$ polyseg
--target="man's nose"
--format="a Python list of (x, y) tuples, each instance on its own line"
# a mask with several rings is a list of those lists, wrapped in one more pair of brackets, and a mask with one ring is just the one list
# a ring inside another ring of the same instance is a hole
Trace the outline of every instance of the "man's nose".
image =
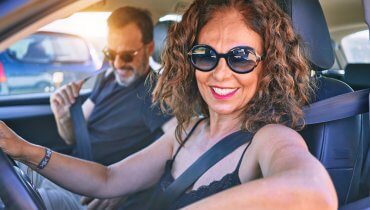
[(127, 62), (126, 62), (118, 56), (117, 55), (114, 59), (114, 60), (113, 64), (115, 68), (119, 68), (125, 65)]

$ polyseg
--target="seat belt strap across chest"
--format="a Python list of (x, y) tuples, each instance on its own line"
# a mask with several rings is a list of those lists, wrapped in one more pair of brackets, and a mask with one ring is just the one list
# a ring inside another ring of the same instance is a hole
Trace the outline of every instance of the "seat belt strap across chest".
[(76, 147), (76, 156), (83, 159), (88, 160), (93, 160), (91, 145), (91, 144), (88, 131), (86, 122), (83, 114), (82, 107), (82, 101), (81, 97), (77, 97), (75, 103), (71, 105), (70, 110), (71, 118), (72, 122), (75, 141)]
[(248, 142), (253, 138), (253, 134), (248, 132), (239, 131), (234, 133), (227, 136), (212, 147), (200, 157), (183, 173), (173, 182), (169, 185), (163, 193), (158, 194), (149, 209), (164, 210), (170, 207), (171, 204), (183, 193), (191, 186), (210, 168), (222, 159), (239, 147), (244, 144)]
[[(76, 152), (76, 156), (83, 159), (88, 160), (93, 160), (92, 150), (91, 143), (86, 121), (82, 110), (82, 106), (83, 102), (81, 96), (76, 98), (75, 103), (71, 105), (70, 110), (71, 119), (72, 123), (74, 136), (76, 147), (75, 146)], [(95, 76), (97, 77), (94, 85), (94, 89), (100, 90), (103, 86), (106, 79), (105, 76), (106, 71), (109, 67), (109, 63), (105, 60), (104, 60), (101, 68), (86, 78), (85, 77), (84, 82), (91, 78)]]

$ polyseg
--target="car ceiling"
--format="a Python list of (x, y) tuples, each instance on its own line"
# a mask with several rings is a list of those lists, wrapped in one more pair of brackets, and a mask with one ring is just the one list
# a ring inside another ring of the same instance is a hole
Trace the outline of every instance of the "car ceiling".
[[(356, 31), (368, 29), (365, 23), (364, 13), (361, 0), (319, 0), (322, 5), (329, 27), (333, 39), (340, 40), (343, 36)], [(112, 11), (115, 9), (125, 5), (135, 5), (144, 8), (148, 8), (151, 12), (154, 20), (158, 20), (158, 18), (170, 13), (182, 13), (193, 0), (130, 0), (95, 0), (91, 1), (87, 0), (82, 0), (76, 1), (68, 0), (77, 3), (78, 1), (82, 5), (88, 2), (93, 5), (83, 11)], [(36, 24), (30, 24), (26, 29), (16, 33), (16, 36), (8, 36), (0, 38), (0, 50), (5, 48), (15, 41), (25, 36), (35, 30), (36, 27), (40, 27), (42, 23), (50, 22), (57, 17), (64, 14), (68, 16), (67, 12), (60, 12), (59, 15), (53, 15), (48, 18), (44, 18)], [(6, 24), (9, 22), (13, 22), (11, 17), (6, 20), (0, 22)], [(70, 14), (76, 10), (68, 8)], [(97, 3), (93, 4), (94, 1), (100, 1)], [(42, 2), (40, 1), (31, 1), (34, 2)], [(0, 30), (3, 34), (4, 31)], [(1, 27), (2, 30), (5, 27)]]
[(139, 1), (135, 0), (105, 0), (98, 3), (87, 9), (87, 11), (112, 11), (122, 6), (128, 5), (140, 7), (149, 9), (151, 12), (154, 20), (157, 20), (158, 18), (170, 13), (182, 13), (182, 11), (193, 1), (191, 0), (143, 0)]
[(366, 26), (363, 6), (361, 0), (320, 0), (332, 37), (337, 40), (342, 37), (354, 31), (364, 30), (367, 29), (367, 24)]
[[(344, 36), (354, 31), (363, 30), (367, 28), (364, 19), (364, 13), (362, 4), (362, 0), (319, 0), (323, 8), (328, 24), (331, 33), (334, 39), (339, 39)], [(112, 11), (117, 8), (126, 5), (133, 5), (138, 6), (144, 8), (149, 8), (152, 13), (154, 19), (156, 20), (160, 17), (169, 13), (181, 13), (193, 0), (143, 0), (139, 1), (135, 0), (105, 0), (89, 8), (88, 10), (97, 11)]]

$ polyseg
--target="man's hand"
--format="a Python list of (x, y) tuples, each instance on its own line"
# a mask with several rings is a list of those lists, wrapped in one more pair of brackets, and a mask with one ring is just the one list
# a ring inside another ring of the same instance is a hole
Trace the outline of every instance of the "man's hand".
[(51, 95), (50, 100), (50, 105), (56, 119), (59, 119), (69, 113), (69, 109), (71, 105), (75, 102), (75, 99), (79, 96), (79, 92), (83, 84), (83, 80), (82, 80), (78, 82), (72, 82), (68, 84), (63, 86)]
[(87, 197), (82, 197), (81, 200), (81, 204), (83, 205), (87, 205), (87, 209), (90, 210), (112, 210), (116, 209), (125, 201), (127, 197), (125, 196), (121, 196), (123, 197), (119, 197), (110, 199), (95, 199)]

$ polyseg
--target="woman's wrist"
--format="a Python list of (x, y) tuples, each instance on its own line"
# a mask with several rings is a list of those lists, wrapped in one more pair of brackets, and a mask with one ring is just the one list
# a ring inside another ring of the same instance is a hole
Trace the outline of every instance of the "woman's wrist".
[(27, 151), (25, 157), (22, 159), (26, 162), (33, 165), (33, 166), (37, 167), (43, 158), (44, 158), (45, 154), (45, 147), (44, 147), (37, 145), (32, 144), (26, 151)]

